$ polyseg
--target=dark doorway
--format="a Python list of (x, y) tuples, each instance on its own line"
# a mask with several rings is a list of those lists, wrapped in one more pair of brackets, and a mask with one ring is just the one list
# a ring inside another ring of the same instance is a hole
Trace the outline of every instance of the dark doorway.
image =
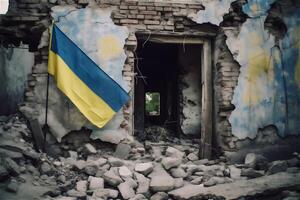
[(140, 138), (146, 138), (147, 134), (145, 130), (150, 127), (161, 127), (174, 136), (178, 136), (182, 135), (189, 136), (193, 135), (199, 137), (201, 129), (201, 95), (202, 91), (201, 86), (201, 52), (202, 46), (198, 44), (184, 44), (176, 42), (166, 43), (156, 42), (138, 39), (137, 58), (135, 65), (135, 72), (137, 75), (135, 81), (134, 112), (134, 120), (135, 134)]

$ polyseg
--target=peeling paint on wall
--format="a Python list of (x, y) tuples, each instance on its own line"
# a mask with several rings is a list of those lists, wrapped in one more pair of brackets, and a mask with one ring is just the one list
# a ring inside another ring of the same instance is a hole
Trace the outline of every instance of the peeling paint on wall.
[[(90, 7), (83, 9), (77, 9), (71, 6), (57, 6), (52, 8), (52, 16), (57, 26), (95, 62), (99, 66), (122, 87), (127, 91), (130, 89), (127, 83), (123, 80), (122, 73), (123, 67), (126, 57), (123, 49), (125, 41), (129, 34), (127, 27), (116, 26), (110, 17), (112, 10), (108, 8)], [(71, 130), (77, 130), (84, 126), (93, 129), (92, 137), (96, 139), (98, 135), (101, 135), (104, 131), (117, 134), (120, 132), (120, 125), (124, 119), (122, 110), (118, 112), (110, 122), (102, 129), (97, 128), (88, 122), (78, 110), (62, 93), (57, 90), (56, 86), (52, 82), (51, 87), (50, 94), (56, 93), (49, 100), (49, 125), (53, 134), (59, 140)], [(40, 121), (43, 121), (43, 112), (40, 117)]]
[(237, 38), (227, 38), (227, 45), (241, 66), (241, 73), (238, 81), (238, 85), (235, 89), (232, 103), (236, 106), (229, 119), (232, 127), (232, 134), (241, 139), (248, 138), (255, 138), (259, 128), (263, 128), (269, 125), (276, 125), (279, 136), (295, 135), (300, 133), (300, 119), (299, 115), (300, 107), (300, 89), (297, 83), (297, 71), (299, 68), (299, 33), (300, 17), (299, 10), (296, 9), (283, 19), (288, 28), (288, 32), (278, 48), (275, 44), (275, 38), (264, 29), (264, 22), (266, 18), (267, 12), (274, 0), (267, 1), (249, 1), (243, 8), (244, 12), (253, 18), (248, 19), (243, 25)]
[(232, 2), (236, 0), (213, 0), (215, 1), (210, 0), (206, 0), (202, 2), (206, 10), (202, 10), (198, 11), (195, 15), (194, 13), (187, 16), (197, 23), (201, 24), (204, 23), (210, 23), (215, 25), (219, 25), (223, 20), (223, 16), (230, 11), (229, 10), (229, 9)]

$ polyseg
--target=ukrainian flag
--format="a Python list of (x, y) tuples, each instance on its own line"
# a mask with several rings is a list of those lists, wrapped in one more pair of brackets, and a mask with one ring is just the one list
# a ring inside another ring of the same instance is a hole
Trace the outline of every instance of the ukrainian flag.
[(72, 41), (54, 24), (52, 30), (49, 53), (48, 72), (53, 76), (57, 83), (58, 88), (72, 101), (88, 120), (98, 127), (101, 128), (114, 116), (129, 99), (129, 96), (125, 90), (109, 76), (94, 62)]

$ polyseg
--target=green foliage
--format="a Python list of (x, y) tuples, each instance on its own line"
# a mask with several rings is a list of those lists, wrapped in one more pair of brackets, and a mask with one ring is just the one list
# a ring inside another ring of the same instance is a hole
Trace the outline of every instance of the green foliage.
[(156, 92), (153, 93), (149, 92), (147, 93), (146, 94), (145, 100), (146, 102), (146, 114), (149, 115), (155, 116), (160, 115), (160, 94)]

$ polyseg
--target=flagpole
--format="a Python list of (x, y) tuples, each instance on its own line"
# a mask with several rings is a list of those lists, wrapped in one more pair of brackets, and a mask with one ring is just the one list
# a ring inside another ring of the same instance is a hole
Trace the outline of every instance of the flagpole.
[(44, 136), (44, 142), (43, 151), (45, 151), (46, 141), (47, 132), (49, 132), (48, 119), (48, 105), (49, 89), (49, 79), (50, 77), (48, 72), (47, 74), (47, 82), (46, 97), (46, 101), (45, 116), (45, 120), (43, 128)]

